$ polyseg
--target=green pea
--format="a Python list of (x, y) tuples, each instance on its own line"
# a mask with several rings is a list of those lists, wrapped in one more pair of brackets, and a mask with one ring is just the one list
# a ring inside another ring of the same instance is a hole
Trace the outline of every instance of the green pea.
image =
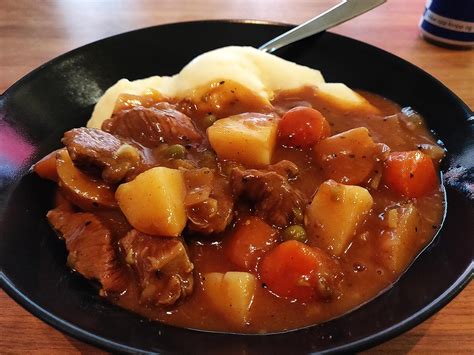
[(301, 242), (306, 242), (307, 238), (305, 229), (302, 226), (298, 225), (293, 225), (288, 227), (283, 230), (282, 236), (284, 240), (295, 240)]
[(214, 115), (210, 114), (206, 116), (202, 119), (202, 125), (205, 127), (203, 128), (207, 128), (211, 126), (212, 126), (217, 119)]
[(179, 159), (183, 159), (186, 155), (186, 149), (183, 145), (177, 144), (173, 145), (172, 145), (167, 148), (167, 154), (170, 158)]

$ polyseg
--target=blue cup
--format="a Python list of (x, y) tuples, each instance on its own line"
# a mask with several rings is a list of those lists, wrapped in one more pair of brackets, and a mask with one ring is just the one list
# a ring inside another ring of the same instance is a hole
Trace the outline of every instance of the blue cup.
[(428, 0), (420, 24), (420, 29), (424, 38), (429, 41), (438, 44), (467, 48), (474, 47), (474, 0)]

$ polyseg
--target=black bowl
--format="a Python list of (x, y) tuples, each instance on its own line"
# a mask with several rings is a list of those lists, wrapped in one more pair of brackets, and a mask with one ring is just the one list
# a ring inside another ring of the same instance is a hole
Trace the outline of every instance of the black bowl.
[(206, 51), (231, 44), (256, 46), (289, 29), (286, 25), (250, 22), (204, 21), (164, 25), (126, 33), (96, 42), (60, 56), (34, 71), (8, 89), (0, 99), (0, 231), (0, 259), (1, 285), (9, 295), (33, 314), (60, 330), (79, 339), (110, 350), (126, 352), (194, 352), (222, 353), (231, 350), (239, 353), (339, 351), (346, 350), (354, 351), (374, 345), (397, 335), (423, 321), (451, 300), (466, 284), (472, 276), (474, 223), (473, 202), (474, 145), (472, 113), (464, 103), (438, 81), (416, 67), (388, 53), (363, 43), (331, 33), (324, 33), (280, 50), (278, 55), (298, 63), (321, 69), (328, 81), (343, 82), (350, 86), (375, 92), (420, 112), (449, 150), (443, 166), (448, 204), (446, 219), (436, 238), (394, 286), (366, 305), (338, 319), (296, 331), (273, 335), (241, 335), (206, 332), (178, 328), (147, 320), (112, 305), (99, 297), (94, 287), (67, 268), (65, 248), (46, 222), (45, 215), (52, 204), (53, 185), (28, 172), (30, 165), (59, 145), (63, 132), (73, 127), (85, 125), (93, 106), (104, 90), (121, 78), (137, 79), (155, 74), (169, 75), (177, 72), (194, 57)]

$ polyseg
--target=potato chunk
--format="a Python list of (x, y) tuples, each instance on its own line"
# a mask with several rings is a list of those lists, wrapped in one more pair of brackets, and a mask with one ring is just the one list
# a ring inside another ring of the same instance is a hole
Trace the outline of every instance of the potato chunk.
[(398, 208), (387, 211), (384, 217), (387, 221), (388, 228), (383, 234), (380, 239), (380, 255), (384, 266), (394, 274), (398, 274), (405, 270), (419, 248), (424, 241), (420, 239), (418, 232), (420, 228), (421, 218), (417, 210), (414, 205), (410, 204)]
[(232, 160), (241, 163), (252, 166), (264, 166), (270, 164), (276, 141), (278, 121), (276, 117), (255, 113), (246, 113), (221, 119), (215, 122), (207, 131), (210, 143), (220, 159)]
[(346, 111), (358, 110), (372, 114), (380, 113), (378, 109), (372, 105), (363, 97), (342, 83), (322, 83), (317, 85), (318, 90), (317, 91), (319, 96), (333, 105), (333, 106)]
[(361, 127), (349, 130), (322, 140), (314, 147), (314, 152), (317, 163), (321, 167), (326, 178), (335, 180), (338, 182), (348, 184), (359, 184), (365, 181), (374, 170), (376, 154), (378, 153), (376, 145), (370, 136), (369, 131), (364, 127)]
[(178, 236), (184, 228), (187, 220), (184, 202), (186, 191), (184, 180), (181, 172), (177, 170), (163, 167), (156, 167), (142, 173), (130, 182), (122, 184), (118, 187), (115, 196), (120, 207), (130, 224), (139, 231), (152, 235), (169, 236)]
[(256, 93), (239, 83), (232, 80), (220, 80), (198, 88), (192, 92), (191, 99), (195, 104), (199, 112), (206, 113), (210, 112), (215, 116), (220, 118), (229, 116), (244, 112), (262, 112), (262, 107), (270, 108), (271, 106), (267, 101)]
[(373, 200), (369, 192), (364, 188), (357, 186), (343, 185), (329, 179), (320, 186), (315, 196), (306, 213), (305, 219), (305, 223), (309, 232), (310, 241), (316, 245), (327, 250), (334, 255), (339, 256), (343, 253), (356, 233), (357, 227), (363, 223), (373, 204)]
[(228, 272), (224, 273), (213, 272), (204, 275), (203, 281), (204, 291), (216, 310), (236, 326), (244, 326), (249, 320), (250, 312), (250, 308), (253, 300), (256, 287), (256, 279), (254, 275), (246, 272)]

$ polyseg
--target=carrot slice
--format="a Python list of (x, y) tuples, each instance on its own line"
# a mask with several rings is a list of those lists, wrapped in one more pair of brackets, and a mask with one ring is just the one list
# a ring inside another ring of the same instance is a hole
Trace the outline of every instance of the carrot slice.
[(312, 146), (320, 140), (330, 135), (330, 127), (324, 116), (318, 111), (309, 107), (295, 107), (284, 114), (279, 124), (279, 132), (278, 136), (281, 143), (286, 146), (291, 147), (308, 147)]
[(259, 218), (253, 216), (244, 219), (238, 223), (236, 228), (230, 237), (226, 242), (225, 247), (225, 251), (227, 256), (231, 262), (245, 270), (250, 270), (254, 269), (259, 258), (267, 251), (271, 249), (274, 243), (276, 243), (276, 236), (277, 230), (273, 228)]
[(399, 194), (404, 195), (410, 198), (424, 196), (434, 189), (437, 185), (438, 180), (433, 162), (428, 156), (419, 151), (408, 151), (406, 152), (399, 152), (391, 153), (385, 163), (383, 178), (386, 185), (392, 190)]
[(66, 198), (75, 205), (86, 211), (91, 211), (103, 208), (116, 208), (117, 204), (114, 195), (114, 187), (106, 183), (99, 179), (94, 178), (84, 173), (75, 167), (66, 149), (62, 149), (57, 152), (56, 159), (56, 167), (59, 179), (59, 187)]
[(325, 299), (329, 297), (333, 294), (338, 271), (338, 266), (335, 261), (328, 256), (325, 252), (317, 248), (312, 248), (303, 243), (293, 240), (282, 243), (274, 248), (263, 257), (259, 267), (261, 280), (267, 285), (268, 289), (278, 296), (295, 300), (303, 301), (308, 301), (312, 299)]
[(56, 161), (57, 151), (53, 151), (41, 159), (41, 160), (34, 164), (33, 168), (34, 172), (40, 176), (41, 178), (51, 180), (57, 182), (58, 180), (58, 175), (56, 165)]

